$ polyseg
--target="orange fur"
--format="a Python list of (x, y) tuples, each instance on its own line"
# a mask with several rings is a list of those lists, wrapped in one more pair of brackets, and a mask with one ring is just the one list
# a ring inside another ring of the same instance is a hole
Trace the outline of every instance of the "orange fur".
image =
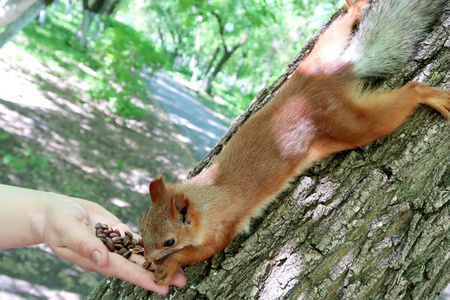
[[(238, 232), (247, 229), (251, 217), (257, 216), (276, 194), (286, 186), (292, 177), (326, 155), (339, 151), (364, 146), (388, 134), (401, 124), (419, 103), (427, 104), (442, 113), (446, 118), (450, 118), (450, 92), (432, 88), (422, 83), (412, 82), (400, 89), (392, 91), (364, 91), (361, 80), (352, 70), (352, 65), (339, 62), (339, 56), (349, 39), (352, 28), (358, 21), (367, 0), (353, 2), (348, 0), (347, 13), (337, 19), (319, 39), (311, 53), (298, 67), (271, 102), (255, 114), (242, 126), (228, 143), (212, 166), (188, 181), (166, 187), (161, 177), (150, 184), (152, 203), (149, 211), (143, 218), (141, 225), (145, 248), (145, 259), (159, 263), (156, 274), (159, 283), (167, 284), (179, 265), (194, 263), (206, 259), (224, 248)], [(176, 241), (173, 246), (164, 247), (164, 242), (173, 237)], [(338, 54), (330, 57), (329, 53)], [(186, 207), (186, 212), (179, 208)]]

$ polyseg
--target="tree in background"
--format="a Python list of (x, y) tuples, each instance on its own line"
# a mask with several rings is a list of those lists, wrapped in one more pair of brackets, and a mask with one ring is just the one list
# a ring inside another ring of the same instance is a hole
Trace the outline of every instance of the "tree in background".
[[(176, 71), (185, 74), (187, 78), (199, 88), (201, 86), (210, 93), (216, 83), (215, 93), (223, 91), (226, 95), (231, 92), (230, 88), (245, 95), (237, 99), (235, 105), (244, 108), (257, 90), (279, 76), (284, 65), (292, 59), (305, 41), (336, 8), (335, 4), (317, 0), (308, 0), (301, 3), (286, 1), (281, 2), (256, 0), (234, 1), (190, 1), (171, 0), (167, 1), (151, 1), (145, 6), (150, 36), (168, 56), (171, 66)], [(284, 47), (292, 44), (293, 40), (299, 44), (294, 47)], [(272, 68), (267, 68), (266, 62), (270, 64)]]
[[(114, 12), (121, 0), (95, 0), (91, 1), (87, 0), (83, 0), (82, 3), (83, 11), (82, 9), (83, 15), (82, 22), (81, 22), (76, 34), (76, 37), (82, 47), (82, 48), (86, 49), (88, 40), (89, 30), (95, 18), (99, 18), (100, 15), (104, 15), (109, 16)], [(97, 32), (92, 36), (95, 36), (99, 33)]]
[(0, 3), (0, 27), (4, 26), (10, 23), (19, 17), (23, 13), (32, 5), (38, 0), (2, 0)]
[(27, 25), (38, 15), (41, 10), (45, 9), (46, 6), (53, 2), (53, 0), (36, 0), (32, 1), (14, 0), (6, 0), (8, 1), (3, 1), (1, 9), (2, 17), (0, 21), (1, 26), (7, 25), (3, 31), (0, 35), (0, 48), (2, 47)]
[(209, 75), (206, 72), (205, 77), (206, 77), (204, 82), (205, 90), (208, 94), (212, 94), (212, 83), (225, 64), (231, 57), (235, 51), (245, 44), (249, 34), (247, 29), (238, 40), (232, 44), (228, 45), (225, 40), (226, 32), (231, 32), (235, 29), (233, 23), (224, 23), (221, 16), (216, 12), (213, 11), (212, 13), (217, 20), (220, 37), (220, 45), (223, 51), (222, 57), (220, 58), (218, 62), (213, 68), (214, 71)]

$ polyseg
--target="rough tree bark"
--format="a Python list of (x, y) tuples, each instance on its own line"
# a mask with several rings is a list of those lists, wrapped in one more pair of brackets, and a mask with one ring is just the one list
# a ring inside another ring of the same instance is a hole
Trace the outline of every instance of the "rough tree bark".
[[(238, 236), (226, 249), (209, 260), (186, 268), (188, 283), (185, 289), (171, 289), (169, 299), (436, 299), (450, 281), (450, 128), (439, 114), (422, 106), (393, 134), (365, 148), (333, 155), (300, 176), (274, 201), (261, 218), (255, 220), (250, 233)], [(381, 84), (396, 87), (414, 79), (427, 82), (431, 85), (450, 89), (450, 15), (449, 6), (440, 21), (423, 43), (415, 59), (408, 64), (402, 73)], [(196, 174), (211, 163), (239, 126), (269, 101), (298, 63), (313, 46), (314, 37), (289, 67), (286, 73), (269, 88), (258, 94), (247, 112), (238, 118), (218, 144), (190, 175)], [(116, 279), (105, 279), (91, 295), (89, 299), (163, 299), (161, 297)]]
[(36, 0), (7, 0), (5, 1), (0, 1), (0, 27), (4, 26), (12, 22), (25, 12), (28, 8), (36, 2)]
[(38, 0), (30, 6), (19, 16), (7, 25), (5, 29), (1, 32), (0, 37), (0, 49), (9, 41), (19, 32), (25, 27), (38, 15), (41, 10), (45, 8), (48, 3), (44, 0)]

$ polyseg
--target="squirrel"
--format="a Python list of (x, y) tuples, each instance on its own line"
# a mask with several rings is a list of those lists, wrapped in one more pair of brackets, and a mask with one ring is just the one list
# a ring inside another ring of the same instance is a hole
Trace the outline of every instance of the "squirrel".
[[(432, 26), (449, 0), (377, 0), (345, 0), (344, 11), (322, 34), (309, 54), (300, 63), (272, 100), (244, 123), (229, 141), (211, 166), (196, 176), (184, 182), (167, 186), (162, 178), (154, 179), (149, 186), (151, 201), (150, 210), (142, 217), (141, 226), (146, 260), (156, 264), (155, 276), (157, 284), (167, 284), (180, 265), (191, 264), (207, 259), (226, 247), (237, 233), (247, 230), (251, 218), (259, 215), (275, 196), (288, 185), (294, 177), (322, 158), (336, 152), (365, 146), (387, 135), (396, 129), (420, 103), (430, 106), (450, 121), (450, 91), (434, 88), (420, 82), (410, 82), (401, 88), (393, 90), (367, 88), (367, 79), (387, 77), (401, 70), (414, 53), (416, 46)], [(354, 34), (355, 26), (360, 26)]]

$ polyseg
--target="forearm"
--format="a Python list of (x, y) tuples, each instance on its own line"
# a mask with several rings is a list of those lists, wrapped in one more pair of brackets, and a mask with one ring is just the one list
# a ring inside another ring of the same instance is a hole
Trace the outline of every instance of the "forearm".
[(19, 247), (41, 243), (43, 242), (42, 238), (42, 234), (45, 223), (45, 212), (50, 202), (60, 198), (64, 198), (65, 196), (39, 191), (4, 185), (0, 185), (0, 249)]
[[(0, 184), (0, 249), (26, 246), (45, 242), (55, 254), (68, 261), (77, 265), (87, 271), (95, 271), (111, 277), (117, 277), (129, 281), (142, 287), (160, 293), (167, 293), (168, 286), (157, 286), (154, 282), (155, 277), (152, 273), (129, 261), (120, 255), (110, 252), (95, 235), (94, 228), (95, 223), (99, 222), (107, 224), (123, 232), (131, 230), (117, 218), (101, 206), (89, 201), (52, 193), (38, 191), (3, 185)], [(177, 278), (171, 283), (181, 287), (185, 285), (185, 276), (178, 274)], [(136, 261), (143, 261), (143, 257), (137, 257)], [(180, 267), (175, 271), (180, 272)]]

